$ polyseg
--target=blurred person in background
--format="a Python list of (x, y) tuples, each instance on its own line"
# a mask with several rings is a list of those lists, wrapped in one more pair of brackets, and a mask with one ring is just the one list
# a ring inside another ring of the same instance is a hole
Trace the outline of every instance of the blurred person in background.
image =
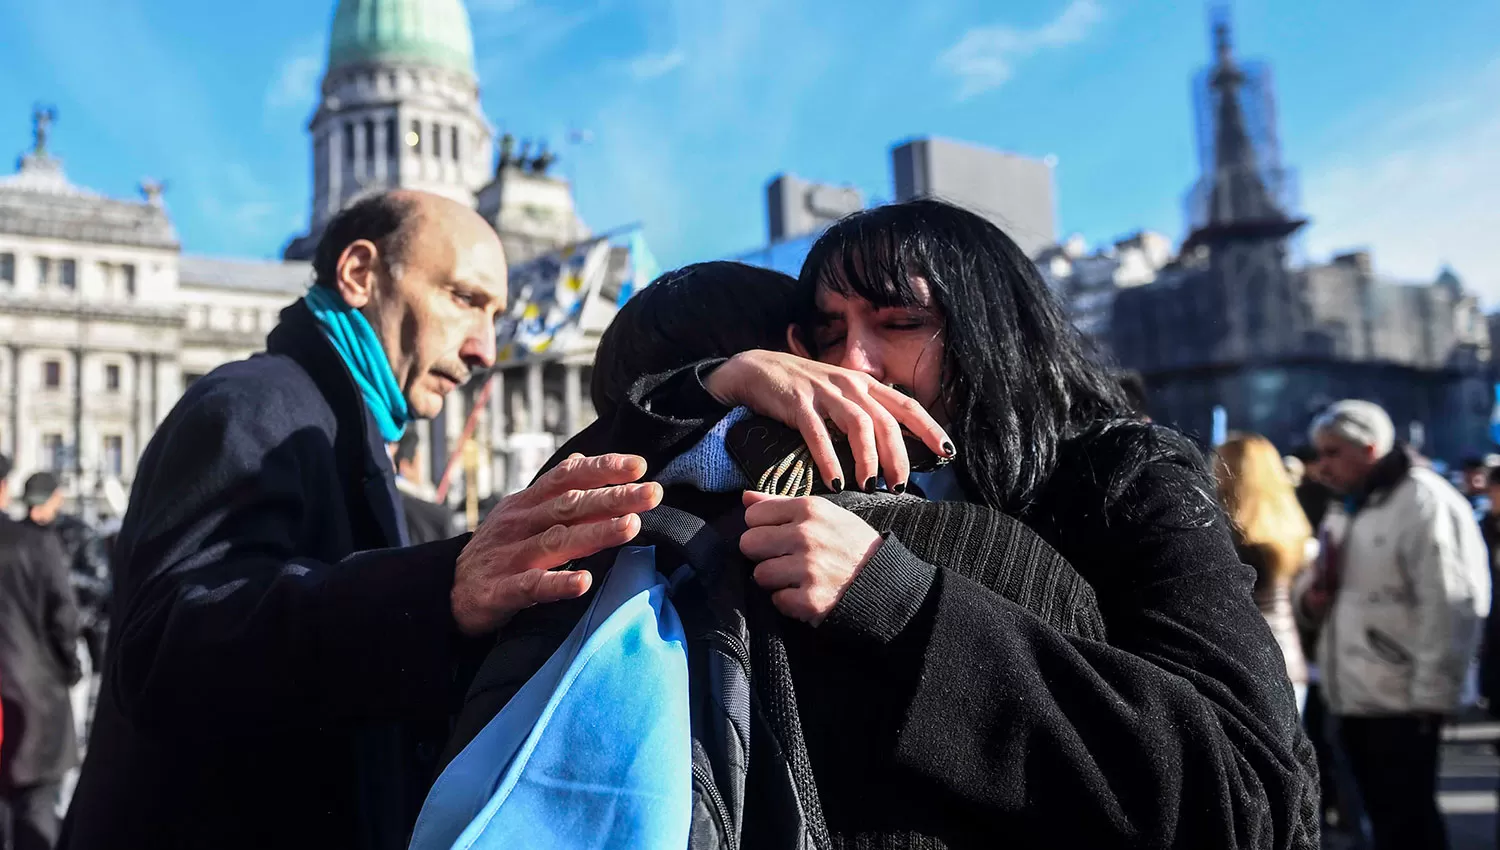
[(1287, 673), (1297, 695), (1299, 709), (1305, 706), (1309, 671), (1291, 605), (1291, 582), (1307, 563), (1309, 541), (1313, 532), (1298, 502), (1279, 452), (1265, 437), (1252, 435), (1233, 435), (1215, 451), (1214, 467), (1220, 501), (1230, 518), (1235, 547), (1243, 562), (1257, 570), (1254, 596), (1284, 655)]
[(1489, 471), (1491, 467), (1486, 458), (1474, 456), (1463, 459), (1460, 468), (1460, 490), (1469, 501), (1474, 511), (1476, 519), (1482, 519), (1490, 512), (1491, 504), (1489, 493)]
[(1332, 506), (1322, 523), (1319, 567), (1296, 595), (1300, 615), (1321, 625), (1318, 653), (1328, 708), (1338, 719), (1342, 742), (1372, 826), (1375, 850), (1420, 850), (1447, 847), (1446, 828), (1435, 799), (1441, 729), (1446, 716), (1458, 710), (1464, 680), (1490, 600), (1488, 555), (1468, 501), (1436, 472), (1416, 464), (1395, 438), (1394, 426), (1385, 410), (1368, 401), (1346, 400), (1334, 404), (1314, 421), (1309, 433), (1319, 452), (1319, 476), (1345, 500)]
[(63, 778), (77, 763), (78, 755), (69, 688), (79, 680), (78, 619), (62, 545), (54, 534), (29, 524), (14, 522), (4, 513), (8, 500), (9, 459), (0, 454), (0, 702), (4, 728), (0, 740), (0, 846), (16, 850), (35, 850), (54, 847), (59, 831), (57, 807)]
[(460, 515), (437, 502), (435, 489), (424, 478), (417, 463), (419, 439), (414, 431), (408, 429), (399, 442), (392, 446), (396, 474), (395, 485), (401, 500), (409, 541), (413, 545), (448, 539), (460, 533)]
[(1309, 444), (1300, 446), (1293, 450), (1292, 456), (1302, 462), (1303, 470), (1300, 481), (1294, 483), (1296, 497), (1310, 525), (1314, 530), (1318, 529), (1334, 496), (1333, 492), (1320, 479), (1319, 460), (1317, 450)]

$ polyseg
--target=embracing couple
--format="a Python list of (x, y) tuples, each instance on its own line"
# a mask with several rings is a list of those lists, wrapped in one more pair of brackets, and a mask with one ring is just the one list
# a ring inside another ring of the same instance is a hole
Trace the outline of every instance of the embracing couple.
[[(611, 451), (641, 456), (669, 495), (684, 480), (709, 490), (745, 489), (741, 552), (756, 565), (752, 578), (794, 625), (786, 638), (810, 764), (830, 836), (839, 847), (1040, 846), (1317, 847), (1317, 774), (1278, 650), (1252, 598), (1254, 574), (1241, 563), (1200, 453), (1177, 433), (1136, 419), (1113, 376), (1093, 360), (1031, 262), (1003, 232), (976, 215), (936, 201), (915, 201), (862, 212), (831, 226), (812, 247), (799, 279), (734, 263), (703, 263), (668, 273), (627, 303), (599, 343), (591, 391), (599, 419), (554, 455), (548, 470)], [(565, 635), (578, 615), (536, 614), (508, 641), (505, 631), (470, 694), (447, 757), (460, 751)], [(764, 486), (795, 459), (805, 472), (792, 487)], [(768, 423), (746, 461), (744, 424), (751, 415)], [(763, 435), (780, 422), (789, 438)], [(850, 491), (879, 492), (870, 499), (849, 499)]]

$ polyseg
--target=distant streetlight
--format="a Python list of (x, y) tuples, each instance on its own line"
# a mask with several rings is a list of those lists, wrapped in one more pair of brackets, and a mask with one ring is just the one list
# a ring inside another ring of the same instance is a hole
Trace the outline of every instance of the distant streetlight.
[(419, 142), (419, 136), (417, 132), (413, 131), (409, 131), (405, 136), (405, 142), (408, 147), (416, 147)]

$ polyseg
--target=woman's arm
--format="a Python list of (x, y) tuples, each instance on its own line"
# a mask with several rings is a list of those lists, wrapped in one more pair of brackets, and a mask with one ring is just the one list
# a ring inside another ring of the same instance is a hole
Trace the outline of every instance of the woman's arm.
[[(891, 760), (915, 799), (934, 811), (934, 823), (953, 823), (959, 834), (996, 842), (1027, 834), (1065, 846), (1316, 847), (1316, 781), (1280, 651), (1251, 597), (1252, 574), (1236, 557), (1221, 514), (1193, 501), (1201, 473), (1184, 464), (1151, 464), (1130, 484), (1117, 509), (1075, 512), (1065, 523), (1074, 565), (1095, 587), (1110, 639), (1107, 643), (1066, 634), (973, 581), (915, 558), (898, 540), (886, 539), (841, 588), (819, 631), (847, 638), (848, 665), (876, 671), (828, 693), (834, 715), (887, 717), (889, 737), (840, 742), (829, 762), (858, 765), (874, 776)], [(831, 572), (817, 552), (799, 555), (811, 567), (795, 581), (801, 595), (813, 600), (828, 598), (806, 580)], [(810, 527), (786, 538), (818, 541)], [(1018, 524), (1007, 532), (1018, 538), (1032, 533)]]

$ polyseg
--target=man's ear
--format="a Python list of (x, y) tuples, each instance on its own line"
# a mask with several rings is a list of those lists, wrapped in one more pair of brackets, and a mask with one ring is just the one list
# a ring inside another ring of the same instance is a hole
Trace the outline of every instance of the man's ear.
[(786, 332), (788, 351), (797, 356), (807, 359), (815, 359), (812, 354), (803, 343), (802, 336), (800, 329), (797, 325), (789, 325)]
[(361, 309), (369, 303), (375, 291), (377, 272), (380, 261), (378, 246), (368, 240), (356, 240), (346, 247), (339, 257), (335, 275), (335, 287), (346, 304), (355, 309)]

